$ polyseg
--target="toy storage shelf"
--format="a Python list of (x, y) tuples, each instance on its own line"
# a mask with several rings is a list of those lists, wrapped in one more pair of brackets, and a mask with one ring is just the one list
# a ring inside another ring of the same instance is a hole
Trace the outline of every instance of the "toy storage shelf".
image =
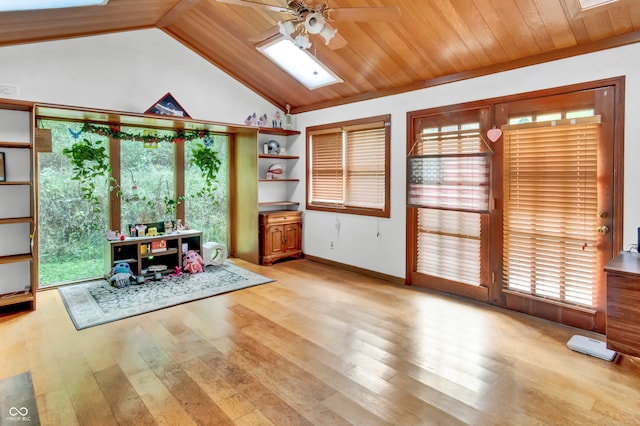
[[(143, 271), (154, 265), (166, 265), (168, 273), (172, 272), (176, 266), (182, 267), (183, 255), (189, 250), (194, 250), (200, 254), (202, 250), (202, 232), (193, 230), (150, 237), (127, 237), (124, 241), (118, 240), (107, 240), (105, 246), (105, 276), (109, 276), (113, 266), (117, 263), (123, 262), (129, 264), (133, 273), (137, 275), (143, 275)], [(147, 245), (165, 239), (167, 250), (152, 252), (146, 250)], [(184, 251), (183, 244), (187, 244)]]

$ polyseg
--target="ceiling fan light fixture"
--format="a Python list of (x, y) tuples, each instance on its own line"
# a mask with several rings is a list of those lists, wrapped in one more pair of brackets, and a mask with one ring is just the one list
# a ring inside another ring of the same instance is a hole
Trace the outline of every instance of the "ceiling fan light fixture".
[(297, 35), (293, 41), (293, 42), (298, 48), (303, 49), (309, 49), (311, 47), (311, 43), (308, 37), (308, 36), (301, 34)]
[(319, 34), (325, 41), (325, 45), (328, 45), (338, 31), (334, 28), (330, 27), (329, 25), (325, 25), (323, 29)]
[(282, 35), (287, 36), (291, 35), (295, 30), (295, 24), (291, 21), (284, 21), (286, 22), (279, 21), (278, 23), (279, 31)]
[(310, 34), (319, 34), (324, 29), (325, 25), (325, 21), (321, 13), (314, 12), (308, 14), (305, 19), (305, 27)]

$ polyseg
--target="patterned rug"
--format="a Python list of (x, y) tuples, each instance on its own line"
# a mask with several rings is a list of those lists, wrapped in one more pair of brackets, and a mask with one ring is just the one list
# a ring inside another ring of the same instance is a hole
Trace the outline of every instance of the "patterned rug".
[(220, 266), (207, 266), (204, 272), (192, 275), (186, 274), (180, 277), (164, 277), (159, 281), (149, 281), (139, 285), (135, 284), (119, 289), (112, 286), (105, 280), (101, 280), (57, 288), (60, 294), (71, 319), (78, 330), (157, 310), (183, 303), (275, 281), (227, 262)]

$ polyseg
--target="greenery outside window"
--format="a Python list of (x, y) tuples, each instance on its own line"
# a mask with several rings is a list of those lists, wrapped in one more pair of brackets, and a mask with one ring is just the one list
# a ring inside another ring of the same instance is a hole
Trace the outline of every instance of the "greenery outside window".
[(356, 120), (311, 127), (306, 128), (307, 140), (307, 209), (384, 217), (389, 217), (390, 131), (390, 115), (383, 115)]

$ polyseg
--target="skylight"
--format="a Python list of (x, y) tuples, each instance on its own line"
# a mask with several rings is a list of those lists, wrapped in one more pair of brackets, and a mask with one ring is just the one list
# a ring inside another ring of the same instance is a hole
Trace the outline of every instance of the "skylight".
[(618, 0), (578, 0), (581, 10), (585, 10), (600, 6), (606, 5), (607, 4), (616, 2)]
[(106, 5), (109, 0), (0, 0), (0, 12), (19, 11), (31, 10), (48, 9), (64, 8), (86, 6)]
[(343, 81), (332, 72), (323, 64), (305, 50), (297, 47), (290, 39), (280, 38), (274, 41), (258, 47), (259, 50), (275, 63), (311, 90)]

